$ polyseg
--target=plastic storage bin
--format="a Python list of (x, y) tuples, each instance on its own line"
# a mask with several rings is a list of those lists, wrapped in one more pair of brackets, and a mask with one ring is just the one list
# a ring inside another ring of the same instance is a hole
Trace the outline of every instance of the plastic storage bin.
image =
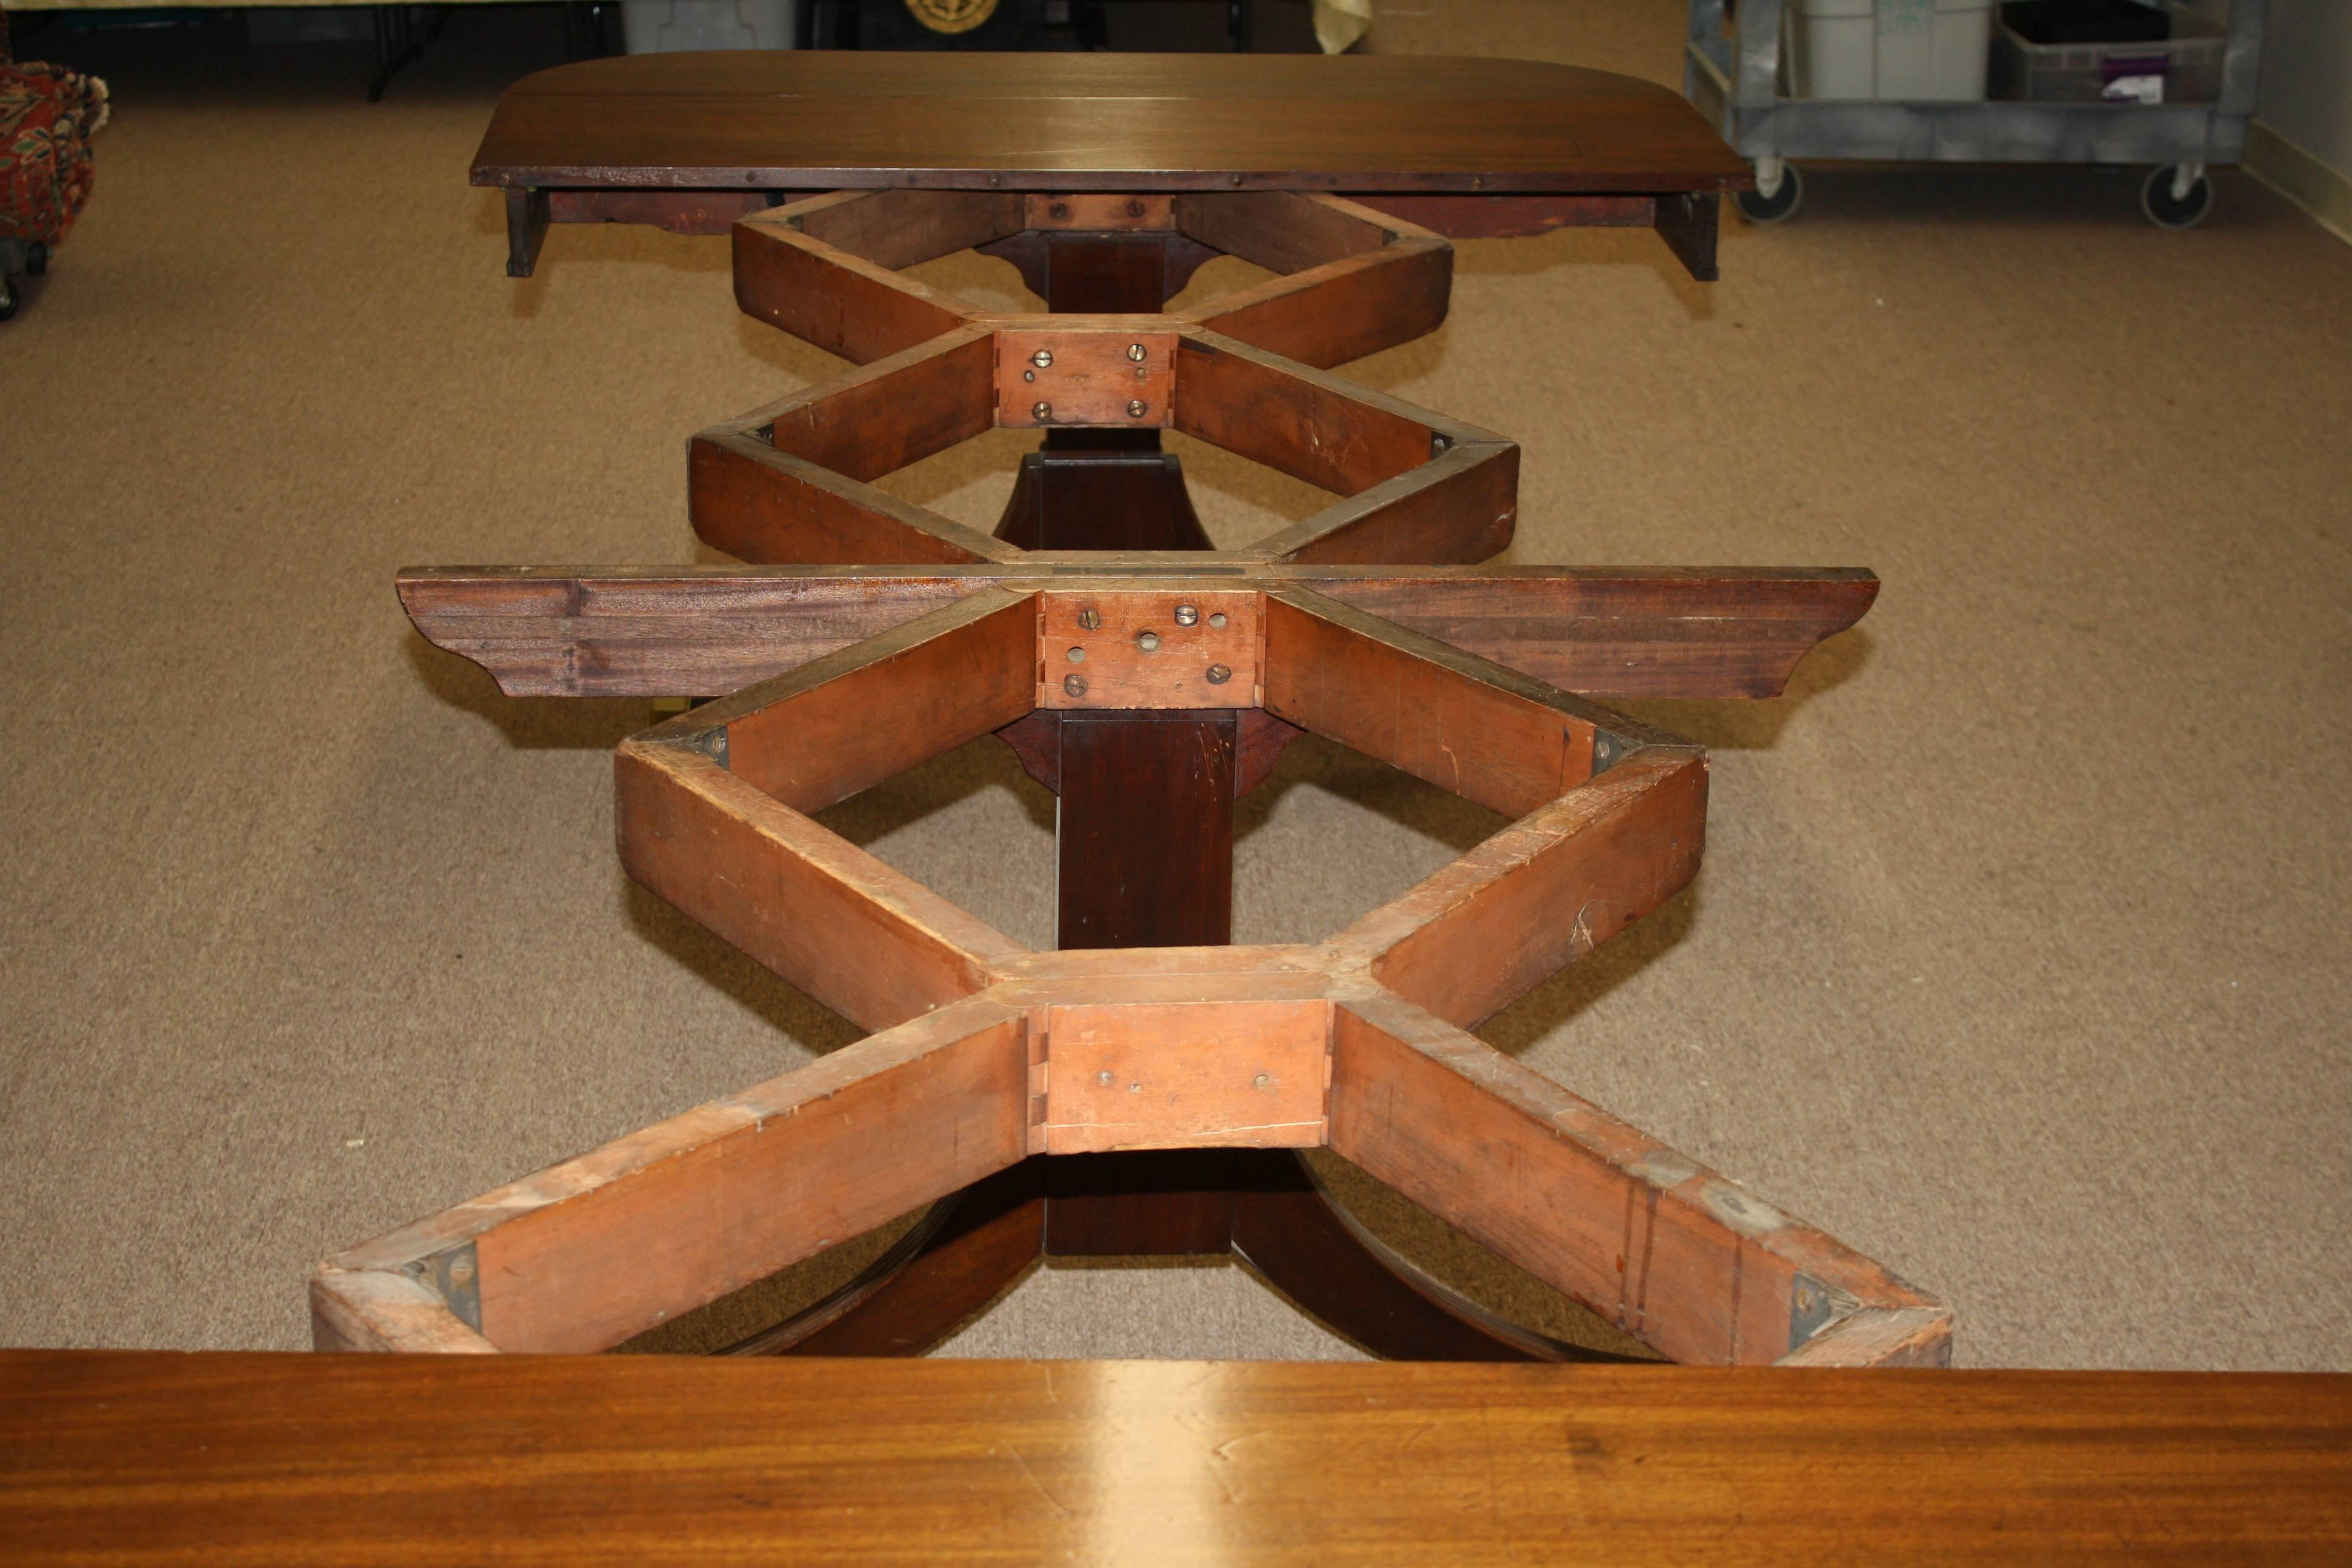
[(2198, 13), (2178, 5), (2170, 7), (2172, 37), (2165, 40), (2036, 45), (2005, 24), (1995, 27), (1989, 92), (1996, 100), (2045, 102), (2210, 103), (2219, 98), (2225, 47), (2223, 28)]
[(1975, 100), (1984, 99), (1994, 0), (1790, 0), (1787, 9), (1790, 97), (1832, 100)]
[(782, 49), (792, 47), (794, 40), (794, 0), (623, 0), (625, 43), (628, 54), (740, 48)]

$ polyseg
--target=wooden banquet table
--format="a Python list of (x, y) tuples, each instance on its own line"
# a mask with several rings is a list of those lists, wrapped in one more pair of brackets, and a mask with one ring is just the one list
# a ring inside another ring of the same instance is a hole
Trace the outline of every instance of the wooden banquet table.
[[(509, 695), (712, 698), (615, 752), (619, 848), (631, 875), (871, 1034), (824, 1058), (348, 1249), (310, 1281), (315, 1343), (366, 1355), (0, 1351), (0, 1554), (19, 1563), (1803, 1563), (2343, 1561), (2352, 1543), (2352, 1378), (1953, 1371), (1944, 1301), (1478, 1041), (1474, 1025), (1685, 886), (1705, 841), (1706, 753), (1603, 701), (1776, 696), (1805, 653), (1867, 611), (1877, 580), (1862, 568), (1490, 566), (1517, 525), (1517, 445), (1331, 373), (1443, 322), (1456, 237), (1536, 235), (1564, 225), (1650, 226), (1693, 276), (1713, 277), (1719, 198), (1748, 173), (1684, 102), (1646, 82), (1532, 62), (1286, 57), (644, 56), (541, 72), (502, 100), (472, 173), (507, 195), (509, 271), (538, 266), (551, 223), (620, 221), (731, 237), (738, 304), (853, 367), (694, 437), (688, 480), (694, 531), (740, 566), (414, 567), (399, 593), (425, 638), (485, 666)], [(1310, 730), (1504, 814), (1511, 825), (1418, 887), (1319, 942), (1231, 945), (1232, 807)], [(1232, 1253), (1386, 1363), (911, 1361), (1044, 1256)], [(890, 774), (992, 731), (1060, 802), (1056, 945), (1033, 952), (828, 831), (814, 814)], [(1616, 1352), (1509, 1324), (1386, 1249), (1318, 1184), (1301, 1152), (1342, 1154), (1581, 1305)], [(919, 1209), (926, 1217), (849, 1288), (715, 1357), (596, 1355), (875, 1226)], [(1332, 505), (1255, 544), (1216, 550), (1191, 508), (1171, 429), (1333, 491)], [(997, 427), (1042, 430), (993, 533), (928, 511), (877, 484), (895, 468)], [(1047, 310), (992, 313), (901, 274), (968, 247), (1013, 262)], [(1192, 270), (1219, 254), (1258, 263), (1271, 280), (1171, 311)], [(1568, 1363), (1643, 1349), (1685, 1366)]]

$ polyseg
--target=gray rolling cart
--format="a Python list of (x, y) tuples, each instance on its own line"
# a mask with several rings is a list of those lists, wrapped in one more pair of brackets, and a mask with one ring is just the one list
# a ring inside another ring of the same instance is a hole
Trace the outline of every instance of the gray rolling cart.
[(1782, 95), (1783, 0), (1738, 0), (1727, 33), (1725, 0), (1690, 0), (1685, 92), (1757, 172), (1757, 189), (1737, 197), (1743, 213), (1756, 222), (1777, 222), (1793, 214), (1802, 195), (1794, 159), (2153, 164), (2142, 191), (2142, 208), (2152, 222), (2168, 228), (2192, 227), (2210, 210), (2210, 165), (2232, 163), (2242, 157), (2255, 95), (2266, 0), (2233, 0), (2221, 42), (2218, 89), (2211, 101), (2142, 103), (1990, 100), (1915, 101), (1798, 98)]

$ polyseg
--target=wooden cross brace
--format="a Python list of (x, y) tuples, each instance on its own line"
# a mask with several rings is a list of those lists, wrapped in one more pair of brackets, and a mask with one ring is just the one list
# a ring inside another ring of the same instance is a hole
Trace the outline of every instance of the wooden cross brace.
[[(1487, 1047), (1465, 1031), (1683, 888), (1703, 851), (1707, 765), (1701, 749), (1580, 697), (1773, 694), (1804, 651), (1862, 615), (1877, 586), (1866, 571), (1470, 569), (1510, 538), (1517, 451), (1507, 440), (1347, 385), (1315, 368), (1424, 332), (1443, 317), (1452, 253), (1444, 239), (1333, 198), (1275, 193), (1167, 199), (895, 191), (821, 197), (736, 225), (737, 292), (745, 308), (866, 367), (696, 438), (690, 479), (697, 531), (756, 565), (719, 569), (469, 569), (403, 573), (402, 597), (429, 639), (485, 664), (509, 693), (732, 694), (625, 742), (615, 758), (619, 849), (630, 875), (872, 1035), (814, 1065), (659, 1124), (331, 1259), (311, 1286), (318, 1342), (347, 1349), (600, 1350), (1034, 1156), (1148, 1150), (1330, 1148), (1675, 1361), (1810, 1364), (1937, 1363), (1948, 1353), (1949, 1310), (1872, 1262)], [(1058, 788), (1042, 721), (1227, 715), (1233, 740), (1206, 756), (1213, 792), (1246, 790), (1290, 735), (1311, 731), (1516, 820), (1420, 885), (1318, 945), (1031, 951), (819, 825), (812, 814), (991, 731)], [(1349, 497), (1250, 551), (1028, 551), (891, 499), (872, 480), (982, 428), (1183, 428)], [(1019, 248), (1064, 222), (1103, 240), (1156, 232), (1151, 289), (1172, 292), (1170, 237), (1259, 260), (1288, 276), (1182, 316), (990, 317), (896, 276), (896, 268), (975, 244), (1010, 244), (1033, 270), (1055, 265), (1051, 247)]]

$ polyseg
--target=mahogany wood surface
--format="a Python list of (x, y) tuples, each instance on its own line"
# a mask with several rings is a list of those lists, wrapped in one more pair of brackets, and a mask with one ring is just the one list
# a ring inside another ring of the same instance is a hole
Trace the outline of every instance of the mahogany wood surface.
[(1064, 710), (1059, 729), (1059, 775), (1057, 945), (1064, 949), (1221, 945), (1230, 938), (1233, 812), (1236, 738), (1233, 711), (1138, 711)]
[[(1019, 563), (927, 571), (888, 567), (422, 567), (400, 574), (400, 596), (422, 636), (486, 668), (510, 696), (717, 696), (788, 670), (989, 587), (1062, 583), (1076, 559), (1032, 559)], [(1308, 589), (1569, 690), (1602, 699), (1775, 697), (1803, 654), (1857, 620), (1878, 594), (1878, 579), (1864, 570), (1517, 567), (1296, 567), (1224, 558), (1202, 563), (1213, 573), (1241, 567), (1244, 574), (1202, 581)], [(1173, 561), (1106, 559), (1108, 573), (1139, 564), (1164, 575)], [(1155, 492), (1174, 491), (1181, 479), (1153, 474)]]
[(779, 1360), (561, 1356), (442, 1357), (0, 1351), (0, 1542), (13, 1564), (307, 1564), (339, 1562), (533, 1564), (1085, 1563), (1499, 1564), (2341, 1563), (2352, 1553), (2352, 1376), (2319, 1374), (1719, 1371), (1615, 1366)]
[(488, 185), (820, 189), (904, 186), (1015, 191), (1155, 193), (1221, 189), (1571, 194), (1719, 192), (1745, 185), (1749, 173), (1686, 101), (1666, 88), (1619, 75), (1539, 61), (1368, 56), (742, 52), (637, 55), (575, 63), (527, 77), (506, 92), (473, 162), (473, 183)]

